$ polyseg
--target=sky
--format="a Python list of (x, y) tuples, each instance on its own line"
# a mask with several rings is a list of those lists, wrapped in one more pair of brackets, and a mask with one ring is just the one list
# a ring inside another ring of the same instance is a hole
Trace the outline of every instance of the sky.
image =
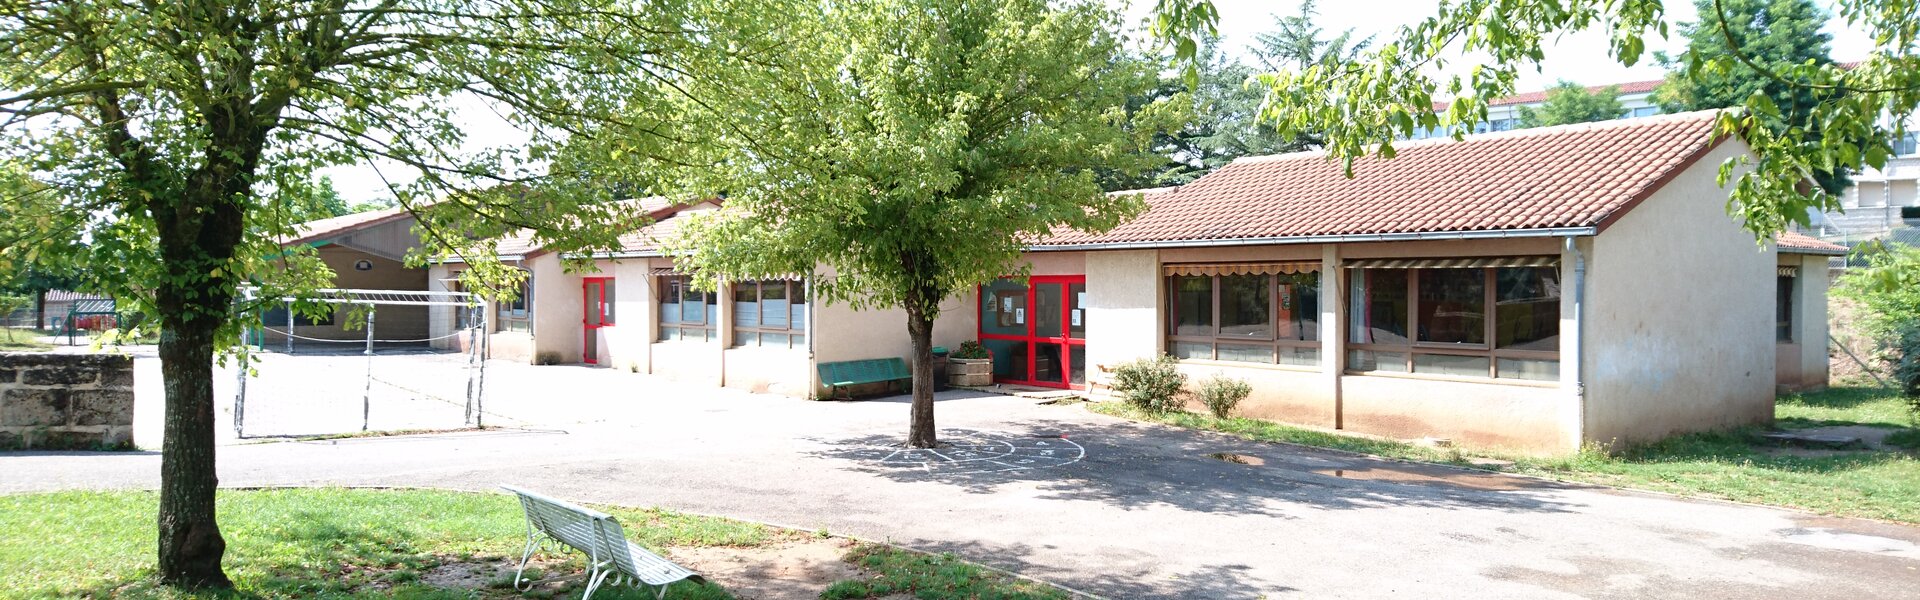
[[(1517, 92), (1543, 90), (1562, 78), (1590, 86), (1658, 79), (1665, 75), (1650, 51), (1663, 50), (1673, 54), (1684, 49), (1685, 40), (1678, 37), (1678, 23), (1697, 19), (1691, 0), (1668, 0), (1667, 16), (1674, 39), (1648, 39), (1649, 52), (1637, 66), (1625, 67), (1608, 56), (1605, 35), (1592, 31), (1573, 34), (1552, 41), (1540, 70), (1523, 70)], [(1315, 21), (1330, 34), (1352, 28), (1358, 38), (1373, 35), (1384, 41), (1398, 28), (1432, 15), (1437, 8), (1437, 0), (1323, 0), (1316, 5), (1319, 14)], [(1274, 30), (1275, 15), (1293, 15), (1299, 10), (1300, 0), (1213, 0), (1220, 14), (1219, 28), (1224, 49), (1242, 55), (1258, 33)], [(469, 137), (468, 150), (516, 144), (528, 138), (484, 107), (475, 103), (460, 110), (462, 125)], [(379, 175), (370, 165), (339, 166), (325, 171), (343, 197), (351, 202), (391, 197)], [(1826, 28), (1833, 37), (1833, 57), (1841, 62), (1861, 59), (1873, 46), (1866, 34), (1847, 30), (1837, 19)], [(1129, 23), (1142, 23), (1154, 7), (1154, 0), (1109, 0), (1126, 13)], [(410, 172), (388, 166), (383, 174), (397, 182), (411, 180)]]

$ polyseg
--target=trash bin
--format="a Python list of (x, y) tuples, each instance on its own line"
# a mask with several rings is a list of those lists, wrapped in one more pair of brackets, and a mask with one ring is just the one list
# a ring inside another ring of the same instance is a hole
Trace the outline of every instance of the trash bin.
[(936, 346), (931, 349), (932, 355), (931, 365), (933, 372), (935, 391), (943, 391), (948, 389), (948, 358), (949, 352), (947, 348), (942, 346)]

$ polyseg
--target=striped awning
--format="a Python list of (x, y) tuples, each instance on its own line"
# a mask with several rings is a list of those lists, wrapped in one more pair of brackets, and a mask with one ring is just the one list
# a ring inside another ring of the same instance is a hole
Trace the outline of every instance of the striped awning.
[(1369, 269), (1413, 269), (1460, 268), (1535, 267), (1554, 267), (1560, 264), (1559, 256), (1546, 255), (1540, 256), (1454, 258), (1416, 258), (1364, 259), (1345, 262), (1346, 268)]
[(1798, 277), (1798, 267), (1794, 266), (1783, 266), (1777, 266), (1777, 275), (1781, 277)]
[(1285, 274), (1315, 272), (1320, 269), (1321, 263), (1316, 261), (1295, 261), (1293, 262), (1263, 262), (1196, 264), (1171, 264), (1163, 265), (1163, 274), (1182, 276), (1242, 275)]
[(658, 267), (651, 269), (650, 274), (654, 276), (670, 276), (685, 275), (677, 271), (672, 267)]

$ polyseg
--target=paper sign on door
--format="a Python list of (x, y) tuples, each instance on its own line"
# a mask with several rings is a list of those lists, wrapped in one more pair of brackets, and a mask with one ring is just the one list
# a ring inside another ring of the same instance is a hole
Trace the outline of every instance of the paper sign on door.
[(1024, 324), (1024, 308), (1020, 308), (1015, 310), (1015, 324)]
[(1077, 327), (1081, 326), (1082, 322), (1082, 312), (1079, 308), (1071, 311), (1071, 322), (1072, 326)]

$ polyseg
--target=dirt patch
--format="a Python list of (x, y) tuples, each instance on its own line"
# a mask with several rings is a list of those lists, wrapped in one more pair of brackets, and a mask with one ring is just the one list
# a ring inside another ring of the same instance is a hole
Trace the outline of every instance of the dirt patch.
[(1206, 455), (1207, 457), (1231, 463), (1244, 465), (1257, 466), (1265, 466), (1265, 459), (1257, 456), (1221, 452), (1211, 453)]
[(836, 581), (871, 577), (869, 573), (842, 560), (854, 543), (846, 539), (813, 537), (794, 541), (747, 548), (715, 547), (670, 549), (671, 559), (707, 577), (741, 600), (817, 600), (821, 591)]
[(1804, 458), (1816, 458), (1871, 453), (1907, 452), (1905, 449), (1886, 443), (1886, 437), (1903, 430), (1899, 428), (1852, 425), (1848, 426), (1831, 426), (1794, 429), (1792, 433), (1857, 438), (1863, 448), (1857, 447), (1838, 449), (1800, 447), (1796, 446), (1770, 446), (1760, 449), (1765, 454), (1771, 456), (1788, 456)]

